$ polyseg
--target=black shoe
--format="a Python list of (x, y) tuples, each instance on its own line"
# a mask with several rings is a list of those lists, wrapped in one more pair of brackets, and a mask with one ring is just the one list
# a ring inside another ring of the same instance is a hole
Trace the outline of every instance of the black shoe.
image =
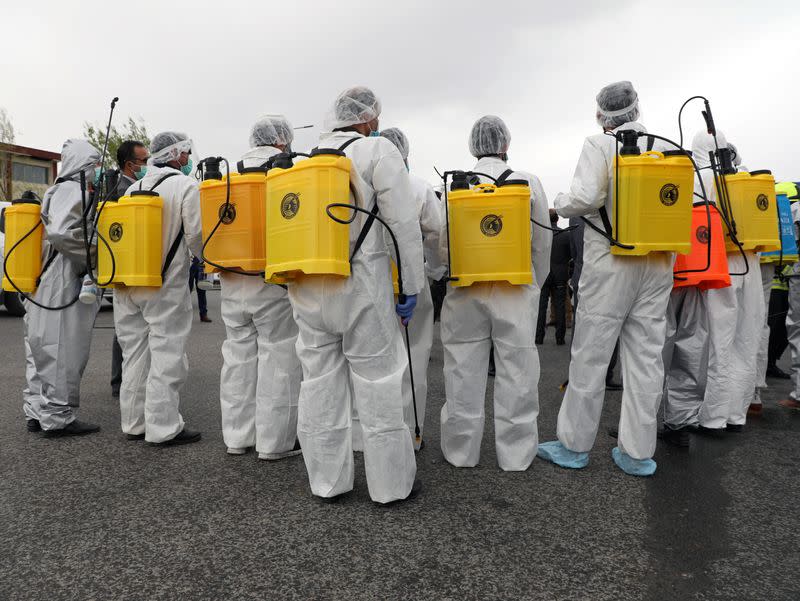
[(556, 341), (556, 345), (558, 346), (565, 345), (565, 340), (563, 339), (557, 339)]
[(733, 433), (741, 433), (743, 430), (743, 424), (727, 424), (725, 430), (726, 432)]
[(145, 439), (145, 433), (140, 433), (142, 434), (126, 434), (126, 439), (130, 441), (140, 441)]
[(315, 499), (319, 502), (323, 504), (335, 504), (342, 500), (351, 494), (353, 490), (329, 497), (322, 497), (313, 495)]
[(725, 433), (725, 428), (710, 428), (700, 425), (694, 426), (688, 426), (684, 429), (694, 434), (716, 438), (724, 437)]
[(609, 391), (622, 391), (623, 387), (621, 383), (614, 382), (613, 380), (607, 380), (605, 386), (606, 390)]
[(684, 448), (690, 446), (689, 432), (684, 428), (676, 428), (674, 429), (666, 425), (663, 430), (658, 430), (657, 437), (666, 443), (674, 446)]
[(611, 437), (617, 439), (619, 434), (618, 429), (617, 427), (609, 427), (607, 430), (607, 434)]
[(201, 432), (191, 430), (184, 428), (181, 432), (172, 439), (159, 443), (147, 443), (153, 446), (165, 447), (193, 443), (201, 440)]
[(419, 495), (422, 490), (422, 484), (421, 479), (415, 478), (410, 492), (406, 498), (397, 500), (391, 501), (387, 503), (375, 503), (378, 505), (385, 507), (389, 507), (398, 504), (402, 502), (411, 500), (415, 498)]
[(535, 344), (538, 346), (543, 345), (544, 341), (543, 342), (543, 338), (537, 338), (539, 337), (535, 338)]
[(120, 397), (120, 393), (119, 389), (112, 389), (112, 394), (111, 392), (112, 398), (118, 399)]
[(27, 431), (33, 433), (41, 431), (41, 426), (39, 421), (35, 419), (26, 419), (26, 427)]
[(97, 432), (100, 430), (100, 426), (86, 422), (82, 422), (76, 419), (63, 428), (54, 430), (47, 430), (42, 432), (42, 436), (48, 438), (62, 437), (79, 436), (85, 435)]
[(766, 376), (769, 377), (779, 379), (791, 379), (791, 376), (776, 365), (769, 365), (766, 370)]

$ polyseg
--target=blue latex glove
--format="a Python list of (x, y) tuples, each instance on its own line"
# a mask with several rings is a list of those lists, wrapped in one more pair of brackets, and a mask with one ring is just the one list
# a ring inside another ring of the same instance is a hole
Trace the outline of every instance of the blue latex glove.
[(413, 314), (413, 311), (417, 303), (417, 295), (402, 295), (398, 297), (398, 302), (396, 305), (396, 312), (401, 318), (401, 323), (405, 326), (408, 324)]

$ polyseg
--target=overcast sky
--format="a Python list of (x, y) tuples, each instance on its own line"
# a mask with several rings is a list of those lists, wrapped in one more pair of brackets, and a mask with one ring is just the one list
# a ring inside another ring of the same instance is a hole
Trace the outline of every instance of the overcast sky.
[[(599, 131), (594, 119), (596, 91), (609, 82), (629, 78), (639, 92), (643, 122), (651, 132), (677, 138), (677, 112), (684, 99), (699, 93), (710, 98), (718, 127), (738, 146), (747, 167), (772, 169), (778, 179), (800, 180), (800, 162), (795, 157), (795, 143), (800, 137), (798, 120), (800, 3), (796, 0), (628, 2), (564, 1), (359, 1), (317, 2), (305, 1), (81, 2), (12, 0), (2, 8), (0, 107), (6, 107), (18, 131), (17, 144), (57, 151), (66, 138), (81, 136), (83, 121), (105, 123), (110, 98), (120, 96), (114, 123), (121, 124), (128, 116), (143, 117), (151, 135), (168, 128), (189, 133), (201, 156), (223, 155), (236, 161), (247, 148), (250, 125), (262, 113), (283, 113), (297, 126), (315, 123), (316, 129), (298, 131), (294, 147), (300, 151), (314, 146), (329, 106), (339, 91), (355, 83), (371, 86), (383, 101), (382, 127), (399, 126), (411, 140), (411, 170), (435, 184), (434, 165), (441, 169), (470, 168), (474, 163), (467, 149), (468, 132), (476, 117), (493, 113), (505, 119), (512, 133), (509, 165), (539, 175), (550, 199), (568, 187), (584, 138)], [(699, 102), (685, 110), (686, 143), (702, 125)]]

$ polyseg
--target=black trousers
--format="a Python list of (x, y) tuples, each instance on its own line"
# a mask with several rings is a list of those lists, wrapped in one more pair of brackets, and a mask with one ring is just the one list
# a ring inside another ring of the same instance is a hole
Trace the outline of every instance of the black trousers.
[(557, 341), (564, 341), (566, 333), (566, 307), (567, 285), (567, 281), (555, 281), (549, 275), (541, 291), (539, 305), (539, 309), (536, 333), (536, 340), (543, 340), (545, 333), (547, 318), (547, 313), (549, 298), (552, 291), (553, 297), (556, 323), (555, 330), (555, 336)]
[(113, 341), (112, 354), (111, 385), (112, 391), (118, 394), (119, 392), (122, 379), (122, 352), (115, 333)]
[(786, 349), (788, 345), (788, 338), (786, 326), (786, 317), (788, 310), (789, 303), (788, 296), (788, 291), (772, 289), (770, 296), (768, 315), (768, 325), (770, 330), (768, 348), (768, 365), (774, 366)]

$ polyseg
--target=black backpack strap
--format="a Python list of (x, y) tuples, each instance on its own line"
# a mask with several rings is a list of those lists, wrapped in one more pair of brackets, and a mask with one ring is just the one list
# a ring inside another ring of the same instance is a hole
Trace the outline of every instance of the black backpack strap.
[(179, 232), (171, 246), (167, 254), (163, 268), (161, 274), (163, 278), (171, 264), (176, 254), (184, 235), (184, 228), (182, 224)]
[(36, 283), (38, 287), (41, 282), (41, 280), (45, 273), (52, 264), (58, 255), (58, 251), (53, 248), (51, 248), (50, 256), (49, 256), (44, 265), (38, 278)]
[(498, 186), (504, 183), (513, 172), (513, 170), (511, 169), (507, 169), (495, 180), (495, 185)]
[(655, 140), (654, 136), (648, 135), (647, 136), (647, 145), (646, 150), (648, 151), (652, 151), (654, 146)]
[(379, 207), (376, 201), (370, 212), (371, 213), (361, 230), (355, 243), (353, 251), (350, 257), (351, 262), (358, 251), (359, 251), (371, 229), (375, 221), (375, 217), (379, 211)]
[(344, 151), (347, 147), (356, 141), (360, 139), (359, 137), (356, 137), (349, 139), (343, 144), (339, 147), (339, 151)]
[(605, 206), (601, 206), (598, 211), (600, 216), (603, 223), (604, 228), (609, 237), (613, 237), (613, 232), (610, 220)]
[[(151, 193), (153, 191), (162, 183), (167, 179), (174, 176), (176, 176), (179, 174), (176, 172), (171, 172), (166, 174), (157, 180), (156, 182), (150, 189)], [(140, 184), (140, 188), (141, 190), (141, 186)]]

